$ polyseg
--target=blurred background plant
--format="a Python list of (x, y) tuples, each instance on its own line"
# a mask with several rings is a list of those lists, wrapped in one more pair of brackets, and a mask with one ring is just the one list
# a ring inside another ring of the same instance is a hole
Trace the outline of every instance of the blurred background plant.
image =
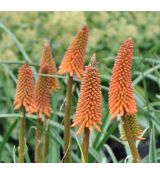
[[(89, 24), (90, 32), (86, 58), (86, 64), (88, 63), (92, 53), (96, 53), (97, 57), (98, 67), (101, 74), (101, 78), (103, 101), (103, 118), (102, 133), (97, 133), (96, 131), (91, 134), (89, 162), (130, 162), (131, 158), (127, 144), (120, 140), (119, 129), (118, 125), (119, 121), (115, 122), (110, 121), (108, 110), (108, 89), (111, 72), (120, 44), (131, 35), (134, 39), (135, 45), (132, 72), (132, 77), (136, 101), (138, 106), (138, 112), (137, 117), (144, 131), (144, 136), (146, 140), (142, 142), (137, 142), (143, 162), (160, 162), (160, 12), (0, 12), (0, 100), (0, 162), (17, 162), (18, 136), (18, 120), (19, 114), (13, 112), (13, 102), (17, 77), (17, 72), (20, 65), (12, 63), (19, 63), (27, 61), (35, 65), (39, 64), (41, 53), (43, 47), (44, 39), (50, 41), (57, 66), (59, 66), (68, 45), (75, 34), (84, 24)], [(61, 162), (63, 158), (63, 134), (64, 100), (66, 89), (66, 77), (60, 76), (60, 81), (61, 89), (52, 95), (52, 113), (50, 135), (50, 145), (49, 149), (48, 162)], [(25, 162), (34, 162), (35, 128), (36, 116), (28, 116), (27, 121), (27, 145), (25, 157)], [(72, 157), (72, 162), (80, 162), (81, 147), (82, 137), (75, 137), (75, 130), (72, 129), (73, 144), (71, 145)], [(74, 87), (72, 107), (72, 118), (73, 118), (79, 94), (79, 87), (80, 83), (77, 79)], [(34, 74), (37, 79), (38, 74), (38, 66), (33, 66)]]

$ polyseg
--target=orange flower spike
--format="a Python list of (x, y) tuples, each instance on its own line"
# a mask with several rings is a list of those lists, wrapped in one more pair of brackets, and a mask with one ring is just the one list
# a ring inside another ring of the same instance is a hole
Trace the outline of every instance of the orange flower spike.
[(34, 79), (32, 71), (29, 65), (27, 64), (23, 64), (19, 69), (18, 74), (18, 78), (16, 90), (16, 93), (14, 101), (14, 110), (18, 110), (19, 108), (24, 107), (26, 111), (30, 113), (34, 112), (35, 107), (34, 98)]
[[(50, 103), (52, 88), (51, 89), (52, 85), (52, 81), (50, 80), (53, 80), (49, 77), (44, 76), (40, 75), (36, 83), (35, 90), (35, 98), (36, 108), (36, 112), (37, 112), (39, 117), (42, 118), (43, 114), (47, 117), (50, 117), (51, 113), (51, 107)], [(50, 70), (50, 66), (48, 64), (44, 64), (41, 68), (41, 72), (39, 73), (44, 74), (48, 74), (48, 73)]]
[(71, 76), (76, 75), (80, 80), (83, 73), (83, 68), (85, 55), (86, 51), (86, 47), (88, 39), (88, 34), (89, 30), (87, 26), (84, 26), (76, 35), (70, 44), (65, 54), (61, 64), (59, 68), (59, 69), (58, 73), (61, 74), (69, 73), (70, 75)]
[(132, 38), (130, 38), (124, 42), (121, 46), (115, 63), (113, 68), (111, 80), (109, 90), (109, 106), (111, 117), (111, 119), (113, 119), (119, 114), (120, 116), (124, 116), (127, 112), (129, 116), (132, 116), (136, 114), (137, 110), (137, 108), (135, 100), (133, 94), (133, 90), (131, 80), (131, 67), (133, 50), (133, 46), (134, 44)]
[[(44, 67), (42, 66), (47, 64), (49, 66), (48, 73), (50, 75), (55, 75), (57, 72), (56, 65), (54, 60), (52, 56), (52, 52), (50, 44), (47, 42), (45, 42), (43, 51), (40, 64), (40, 71), (41, 73), (41, 68)], [(59, 89), (59, 83), (57, 78), (55, 78), (51, 77), (50, 80), (51, 78), (52, 86), (52, 90), (55, 91)]]
[(90, 131), (91, 130), (93, 126), (97, 131), (100, 131), (100, 127), (97, 125), (101, 124), (102, 112), (101, 113), (102, 108), (101, 101), (101, 93), (100, 78), (98, 70), (95, 67), (94, 69), (95, 59), (95, 55), (93, 55), (91, 59), (91, 64), (85, 67), (84, 78), (83, 76), (82, 83), (80, 91), (80, 94), (74, 120), (72, 121), (74, 122), (72, 126), (80, 126), (79, 131), (78, 129), (77, 134), (79, 134), (83, 131), (85, 127), (88, 127)]

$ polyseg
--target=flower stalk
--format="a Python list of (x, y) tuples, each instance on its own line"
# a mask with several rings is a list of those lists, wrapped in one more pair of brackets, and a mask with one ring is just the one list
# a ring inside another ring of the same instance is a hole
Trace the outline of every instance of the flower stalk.
[(82, 163), (88, 163), (88, 159), (89, 145), (89, 140), (90, 132), (88, 128), (86, 127), (85, 127), (83, 135), (83, 142), (82, 151), (83, 149), (84, 162)]
[(44, 164), (47, 160), (49, 145), (49, 123), (50, 119), (46, 117), (45, 116), (44, 127), (44, 141), (43, 150), (42, 157), (42, 161)]
[(124, 41), (119, 50), (118, 55), (116, 60), (112, 71), (112, 75), (109, 90), (109, 108), (112, 120), (118, 116), (119, 115), (121, 116), (123, 123), (123, 125), (124, 135), (122, 130), (122, 139), (129, 142), (128, 143), (132, 154), (133, 160), (133, 162), (139, 163), (141, 160), (137, 147), (136, 149), (135, 140), (144, 140), (144, 138), (141, 138), (141, 129), (136, 120), (137, 107), (136, 102), (134, 96), (131, 78), (131, 71), (132, 61), (134, 42), (132, 38), (128, 38), (128, 39)]
[(37, 124), (36, 129), (36, 139), (35, 154), (35, 161), (36, 163), (40, 163), (41, 161), (41, 134), (42, 122), (41, 118), (37, 118), (37, 122), (36, 126)]
[[(51, 103), (50, 103), (52, 91), (57, 91), (59, 88), (59, 83), (57, 78), (53, 77), (50, 77), (56, 75), (57, 71), (55, 62), (52, 56), (52, 52), (50, 44), (47, 42), (45, 42), (41, 59), (40, 64), (39, 75), (35, 88), (35, 98), (36, 110), (35, 110), (38, 116), (37, 123), (36, 142), (36, 149), (35, 156), (36, 162), (47, 162), (47, 158), (49, 145), (49, 124), (51, 113)], [(44, 127), (44, 135), (43, 140), (44, 138), (43, 146), (42, 151), (40, 147), (41, 141), (41, 131), (39, 127), (38, 128), (39, 124), (43, 129)], [(42, 123), (42, 118), (44, 118), (44, 126)], [(46, 75), (52, 75), (50, 76), (41, 76), (45, 74)], [(41, 151), (43, 152), (41, 156)]]
[(76, 75), (78, 79), (81, 79), (81, 77), (83, 73), (83, 68), (86, 51), (86, 47), (88, 39), (88, 34), (89, 30), (87, 26), (84, 26), (75, 36), (69, 46), (60, 65), (58, 73), (62, 75), (66, 73), (68, 74), (67, 90), (66, 95), (65, 111), (64, 124), (64, 161), (65, 163), (69, 163), (70, 161), (70, 137), (70, 127), (71, 123), (70, 120), (71, 104), (72, 90), (73, 80), (73, 76), (75, 76)]
[(64, 150), (65, 156), (64, 161), (65, 163), (69, 163), (70, 161), (70, 138), (71, 140), (70, 135), (70, 128), (71, 124), (70, 117), (71, 110), (72, 94), (73, 78), (73, 77), (69, 75), (68, 77), (67, 86), (66, 98), (65, 109), (64, 125)]
[(125, 130), (125, 134), (130, 148), (132, 154), (133, 160), (134, 163), (138, 163), (141, 162), (141, 158), (137, 148), (136, 147), (133, 135), (132, 136), (132, 132), (128, 121), (128, 116), (126, 115), (125, 114), (122, 118), (124, 130)]
[(23, 64), (19, 69), (18, 74), (18, 78), (16, 88), (16, 94), (14, 100), (14, 111), (21, 109), (22, 111), (22, 116), (20, 117), (19, 126), (20, 133), (19, 134), (19, 142), (18, 153), (19, 163), (24, 163), (25, 147), (25, 115), (27, 111), (29, 114), (33, 113), (34, 109), (35, 109), (34, 98), (34, 79), (32, 71), (29, 65), (27, 64)]
[(92, 131), (92, 127), (93, 128), (100, 132), (101, 130), (99, 125), (101, 124), (102, 112), (102, 107), (101, 103), (102, 101), (101, 96), (100, 77), (99, 72), (95, 66), (96, 66), (96, 56), (94, 53), (91, 58), (91, 61), (89, 65), (85, 67), (84, 76), (83, 74), (82, 84), (80, 89), (80, 93), (77, 106), (74, 120), (72, 126), (75, 127), (79, 126), (79, 130), (75, 133), (80, 134), (83, 132), (83, 136), (82, 153), (83, 151), (82, 158), (82, 162), (84, 163), (88, 163), (89, 144), (89, 140), (90, 132)]
[(19, 142), (18, 153), (19, 163), (24, 163), (25, 148), (25, 110), (22, 106), (22, 116), (20, 118), (20, 127), (19, 138)]

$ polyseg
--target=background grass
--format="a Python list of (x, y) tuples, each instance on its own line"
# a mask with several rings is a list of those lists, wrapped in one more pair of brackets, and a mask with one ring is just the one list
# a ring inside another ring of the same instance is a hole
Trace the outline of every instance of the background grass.
[[(87, 49), (86, 65), (94, 51), (97, 55), (98, 67), (101, 74), (101, 78), (103, 101), (103, 117), (102, 132), (98, 133), (94, 131), (91, 134), (89, 162), (130, 162), (131, 158), (127, 143), (122, 142), (119, 138), (119, 120), (110, 121), (108, 107), (108, 89), (111, 72), (117, 53), (119, 47), (128, 36), (134, 37), (135, 45), (132, 72), (132, 77), (135, 97), (138, 107), (138, 112), (137, 116), (140, 124), (144, 131), (144, 136), (146, 140), (142, 142), (137, 142), (143, 162), (160, 162), (160, 38), (160, 12), (1, 12), (0, 15), (0, 162), (17, 162), (18, 136), (19, 129), (18, 122), (19, 113), (14, 113), (13, 108), (13, 103), (15, 92), (18, 68), (20, 63), (27, 61), (34, 65), (33, 69), (36, 79), (37, 77), (38, 66), (44, 41), (44, 39), (50, 40), (53, 51), (53, 55), (56, 61), (57, 66), (59, 66), (67, 47), (75, 33), (86, 23), (89, 25), (90, 30), (89, 41)], [(52, 108), (53, 110), (51, 119), (50, 142), (48, 162), (62, 162), (63, 158), (63, 128), (64, 106), (64, 100), (66, 88), (66, 77), (59, 76), (61, 86), (60, 90), (52, 95)], [(25, 158), (25, 162), (34, 162), (35, 128), (36, 116), (27, 116), (27, 144)], [(76, 137), (74, 129), (72, 127), (72, 156), (73, 162), (80, 162), (81, 149), (80, 147), (82, 140), (81, 136)], [(76, 78), (75, 80), (73, 94), (72, 119), (76, 108), (80, 83)]]

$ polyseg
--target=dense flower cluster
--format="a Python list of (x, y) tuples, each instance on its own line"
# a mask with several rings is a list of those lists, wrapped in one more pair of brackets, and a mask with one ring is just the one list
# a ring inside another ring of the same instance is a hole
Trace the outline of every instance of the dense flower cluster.
[(134, 44), (132, 39), (130, 38), (124, 42), (125, 43), (121, 45), (116, 61), (113, 68), (111, 80), (109, 90), (109, 106), (111, 117), (111, 119), (113, 119), (119, 114), (120, 116), (124, 116), (127, 112), (129, 116), (132, 116), (136, 114), (137, 110), (135, 99), (134, 99), (132, 86), (131, 79), (131, 67), (133, 50), (133, 46)]
[(86, 47), (88, 38), (88, 34), (89, 30), (87, 26), (85, 26), (81, 29), (82, 30), (78, 32), (69, 46), (65, 54), (61, 64), (59, 68), (59, 74), (63, 74), (68, 73), (70, 74), (70, 76), (76, 75), (80, 80), (83, 73), (84, 57), (85, 59)]
[[(52, 56), (52, 52), (50, 44), (47, 41), (44, 46), (44, 47), (41, 59), (40, 66), (40, 71), (39, 71), (41, 74), (43, 65), (47, 65), (46, 64), (49, 66), (47, 74), (51, 75), (55, 75), (57, 72), (57, 71), (56, 67), (55, 62)], [(50, 79), (52, 86), (52, 90), (56, 91), (57, 90), (59, 89), (59, 83), (57, 78), (50, 77), (51, 81)]]
[(74, 122), (72, 126), (80, 126), (78, 132), (77, 130), (77, 134), (79, 134), (83, 131), (85, 127), (87, 127), (91, 130), (93, 126), (96, 130), (100, 131), (99, 123), (100, 125), (101, 123), (102, 114), (101, 109), (101, 93), (100, 80), (99, 73), (97, 69), (92, 67), (91, 63), (90, 65), (86, 66), (83, 79), (82, 78), (82, 83), (80, 91), (80, 94), (74, 120), (72, 121)]
[[(40, 68), (39, 73), (40, 74), (36, 83), (35, 90), (35, 96), (36, 112), (37, 112), (39, 117), (41, 118), (43, 115), (43, 113), (46, 117), (50, 117), (51, 113), (51, 103), (50, 105), (51, 95), (52, 91), (56, 91), (59, 87), (59, 83), (57, 79), (55, 77), (51, 77), (51, 75), (55, 75), (57, 72), (55, 63), (52, 57), (51, 47), (50, 47), (49, 43), (45, 43), (45, 44), (41, 60), (40, 64)], [(43, 75), (44, 74), (46, 75)]]
[[(35, 96), (36, 112), (37, 112), (39, 117), (42, 118), (43, 114), (47, 117), (50, 117), (51, 113), (51, 107), (50, 103), (52, 88), (52, 83), (51, 78), (45, 77), (47, 76), (39, 75), (38, 79), (36, 83), (35, 90)], [(47, 74), (49, 72), (50, 68), (51, 67), (46, 64), (44, 64), (41, 68), (41, 74)]]
[(19, 68), (18, 77), (17, 85), (16, 89), (16, 93), (14, 101), (14, 110), (18, 110), (20, 107), (24, 107), (26, 111), (30, 113), (34, 112), (35, 108), (34, 97), (34, 79), (32, 71), (29, 65), (28, 64), (24, 64)]

